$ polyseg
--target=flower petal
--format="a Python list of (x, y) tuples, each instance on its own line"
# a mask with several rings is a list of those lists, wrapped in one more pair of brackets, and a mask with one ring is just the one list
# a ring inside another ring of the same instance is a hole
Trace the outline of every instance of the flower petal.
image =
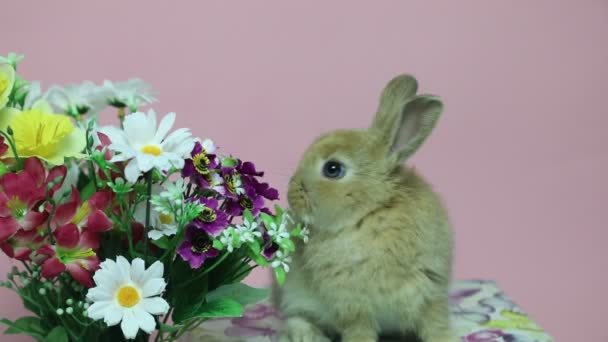
[(72, 248), (76, 247), (78, 243), (80, 238), (80, 234), (78, 228), (75, 224), (70, 223), (57, 228), (53, 233), (57, 242), (57, 245), (66, 248)]
[(142, 296), (145, 297), (149, 297), (156, 296), (162, 293), (166, 286), (165, 281), (163, 278), (155, 278), (150, 280), (145, 283), (142, 292)]
[(4, 241), (9, 238), (17, 232), (20, 227), (20, 226), (17, 221), (16, 221), (11, 217), (0, 217), (0, 241)]
[(21, 224), (24, 230), (31, 230), (39, 226), (45, 222), (47, 221), (48, 215), (46, 212), (40, 212), (30, 211), (25, 215), (21, 221)]
[(114, 303), (111, 305), (105, 310), (104, 317), (104, 322), (109, 326), (113, 326), (118, 324), (122, 319), (124, 314), (124, 310)]
[(90, 214), (87, 220), (87, 231), (94, 232), (103, 232), (111, 230), (113, 227), (113, 223), (106, 215), (102, 210), (96, 210)]
[(144, 284), (143, 279), (145, 271), (145, 264), (142, 258), (137, 258), (132, 261), (131, 266), (130, 275), (133, 282), (134, 282), (140, 287)]
[(160, 144), (174, 124), (176, 115), (174, 112), (169, 112), (171, 113), (166, 114), (161, 121), (155, 135), (154, 140), (157, 144)]
[(170, 307), (166, 300), (160, 297), (152, 297), (150, 298), (143, 298), (140, 303), (143, 309), (151, 314), (156, 315), (161, 315), (167, 313)]
[(36, 185), (39, 187), (44, 183), (45, 177), (46, 172), (42, 163), (38, 158), (33, 157), (31, 158), (27, 158), (24, 164), (24, 170), (29, 173), (32, 177)]
[(87, 270), (78, 263), (69, 263), (66, 267), (71, 276), (79, 283), (86, 287), (86, 288), (90, 288), (94, 286), (94, 284), (92, 280), (91, 275)]
[(53, 257), (48, 259), (42, 264), (42, 268), (41, 273), (43, 277), (48, 278), (52, 278), (58, 275), (66, 270), (66, 266), (60, 261), (55, 257)]
[(95, 302), (87, 309), (88, 315), (88, 317), (92, 319), (97, 320), (104, 318), (105, 314), (107, 310), (111, 309), (111, 307), (115, 305), (112, 301), (97, 301), (99, 302)]
[(156, 323), (154, 319), (151, 314), (139, 307), (135, 307), (133, 311), (140, 328), (146, 333), (150, 333), (155, 329)]
[(138, 166), (137, 162), (134, 160), (130, 160), (126, 166), (124, 171), (126, 180), (131, 183), (136, 183), (141, 173)]
[(124, 310), (121, 325), (121, 329), (125, 338), (130, 339), (134, 339), (136, 336), (139, 329), (139, 323), (136, 318), (134, 314), (133, 310)]
[(144, 282), (145, 283), (155, 278), (161, 278), (163, 277), (164, 269), (164, 265), (159, 261), (155, 261), (145, 272), (143, 280)]
[(74, 130), (57, 143), (56, 148), (53, 155), (43, 158), (50, 163), (55, 165), (59, 165), (64, 163), (64, 157), (75, 157), (80, 158), (85, 156), (82, 152), (86, 146), (86, 134), (84, 130), (80, 128), (76, 127)]
[(128, 280), (126, 281), (131, 280), (130, 274), (131, 269), (131, 265), (130, 264), (126, 258), (122, 256), (118, 256), (116, 260), (116, 263), (118, 267), (120, 273), (123, 279)]
[(90, 288), (86, 294), (86, 298), (94, 302), (105, 301), (110, 301), (114, 299), (114, 298), (111, 293), (104, 288), (97, 286), (99, 287)]

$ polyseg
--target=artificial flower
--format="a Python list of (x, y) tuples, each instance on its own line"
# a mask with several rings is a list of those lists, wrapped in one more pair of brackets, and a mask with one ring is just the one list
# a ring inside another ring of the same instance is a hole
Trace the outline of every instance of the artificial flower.
[(46, 94), (43, 94), (41, 88), (41, 83), (38, 81), (34, 81), (23, 87), (20, 91), (27, 93), (24, 100), (23, 104), (22, 109), (31, 109), (37, 101), (44, 99)]
[(0, 109), (4, 108), (8, 102), (9, 96), (12, 92), (15, 79), (15, 73), (14, 69), (11, 65), (7, 64), (0, 64)]
[(152, 103), (156, 101), (156, 95), (148, 84), (139, 79), (130, 79), (125, 82), (118, 82), (114, 83), (110, 81), (106, 80), (103, 85), (107, 95), (107, 100), (110, 105), (119, 108), (129, 107), (132, 112), (136, 111), (139, 106)]
[(127, 180), (134, 184), (140, 175), (155, 168), (161, 171), (166, 171), (173, 167), (180, 169), (184, 167), (184, 159), (191, 151), (194, 143), (189, 130), (185, 128), (179, 129), (167, 135), (175, 120), (175, 113), (170, 113), (163, 117), (158, 127), (156, 123), (156, 115), (153, 110), (149, 110), (147, 115), (141, 112), (134, 113), (126, 116), (123, 123), (124, 131), (112, 126), (105, 127), (99, 130), (110, 138), (112, 143), (109, 147), (120, 154), (113, 155), (112, 162), (127, 162), (124, 172)]
[(224, 195), (228, 198), (234, 200), (238, 200), (239, 196), (245, 194), (245, 190), (243, 184), (241, 180), (241, 176), (234, 167), (222, 167), (222, 175), (224, 182), (223, 184), (225, 189)]
[(46, 98), (49, 103), (58, 111), (62, 113), (71, 115), (94, 114), (102, 110), (107, 103), (107, 99), (109, 92), (107, 88), (98, 86), (90, 81), (86, 81), (81, 84), (72, 84), (64, 87), (56, 86), (52, 86), (48, 91)]
[(86, 145), (86, 132), (80, 128), (75, 127), (68, 116), (53, 113), (52, 107), (46, 101), (40, 100), (30, 109), (22, 111), (12, 108), (3, 110), (3, 115), (0, 119), (0, 130), (6, 131), (9, 126), (13, 129), (16, 148), (20, 157), (36, 156), (52, 164), (57, 165), (64, 164), (64, 157), (75, 157), (80, 158), (84, 156), (82, 153)]
[(262, 237), (262, 233), (259, 229), (259, 224), (255, 221), (251, 221), (245, 218), (242, 224), (236, 226), (236, 230), (240, 240), (243, 243), (250, 243), (256, 241), (256, 238)]
[(93, 302), (88, 311), (88, 316), (94, 320), (103, 319), (108, 326), (114, 326), (121, 322), (121, 329), (126, 339), (134, 339), (140, 329), (147, 333), (151, 333), (155, 329), (156, 325), (153, 315), (161, 315), (167, 313), (169, 306), (165, 300), (160, 297), (166, 286), (163, 276), (164, 270), (163, 264), (159, 261), (154, 262), (147, 270), (143, 260), (139, 258), (134, 259), (131, 264), (122, 256), (118, 256), (116, 260), (107, 259), (100, 264), (101, 268), (94, 274), (95, 287), (88, 290), (87, 299)]
[(8, 144), (6, 144), (4, 136), (0, 135), (0, 157), (4, 155), (8, 150), (9, 148)]
[(53, 278), (66, 271), (79, 283), (89, 288), (93, 286), (93, 282), (90, 275), (97, 270), (99, 266), (99, 260), (95, 252), (99, 247), (99, 235), (97, 232), (85, 231), (81, 233), (77, 225), (71, 222), (56, 229), (53, 233), (55, 244), (48, 244), (44, 245), (38, 249), (38, 255), (44, 255), (50, 257), (43, 262), (41, 272), (42, 276), (48, 279)]
[(264, 231), (262, 236), (264, 249), (262, 251), (262, 255), (269, 261), (273, 259), (276, 253), (279, 249), (280, 247), (277, 243), (273, 242), (267, 231)]
[(39, 211), (38, 206), (45, 198), (47, 184), (57, 179), (59, 180), (50, 190), (50, 195), (60, 186), (65, 176), (65, 166), (61, 166), (55, 167), (49, 171), (48, 176), (41, 162), (35, 158), (28, 158), (24, 164), (24, 170), (18, 173), (6, 173), (0, 179), (0, 186), (2, 190), (0, 193), (0, 241), (4, 241), (21, 229), (30, 230), (44, 223), (47, 219), (48, 213)]
[(286, 223), (285, 218), (284, 216), (281, 222), (281, 223), (277, 225), (274, 221), (270, 223), (271, 224), (267, 227), (267, 232), (269, 236), (270, 236), (272, 240), (278, 243), (281, 243), (283, 239), (285, 239), (289, 238), (289, 233), (286, 228)]
[(278, 250), (275, 255), (275, 259), (271, 262), (271, 266), (274, 268), (282, 267), (285, 272), (289, 272), (290, 268), (288, 264), (292, 262), (292, 258), (282, 251)]
[(111, 220), (106, 216), (105, 211), (111, 201), (112, 193), (106, 190), (97, 192), (91, 196), (88, 200), (81, 203), (81, 197), (76, 187), (72, 187), (71, 197), (70, 201), (57, 206), (55, 213), (51, 219), (51, 226), (56, 227), (65, 225), (69, 223), (76, 225), (80, 232), (86, 231), (93, 232), (104, 232), (112, 229), (113, 225)]
[(201, 212), (191, 223), (198, 228), (203, 230), (213, 237), (217, 237), (221, 232), (225, 228), (229, 225), (228, 216), (224, 211), (218, 208), (219, 204), (217, 200), (213, 198), (199, 198), (192, 201), (197, 201), (204, 206)]
[(229, 253), (232, 253), (236, 246), (238, 249), (238, 244), (239, 240), (238, 236), (233, 228), (227, 228), (222, 231), (220, 236), (219, 237), (219, 241)]
[(46, 237), (41, 234), (42, 230), (47, 229), (43, 226), (39, 226), (31, 230), (20, 230), (11, 237), (5, 241), (0, 243), (0, 248), (8, 257), (23, 261), (36, 261), (41, 258), (32, 257), (34, 252), (46, 242)]
[(300, 236), (305, 244), (306, 243), (309, 241), (309, 237), (310, 233), (309, 229), (305, 227), (303, 227), (300, 232)]
[(24, 58), (24, 55), (18, 55), (14, 52), (10, 52), (7, 56), (8, 57), (0, 56), (0, 63), (3, 63), (12, 66), (13, 69), (16, 69), (17, 64)]
[(213, 247), (212, 239), (205, 231), (191, 224), (186, 229), (185, 239), (178, 248), (177, 253), (181, 256), (183, 260), (188, 262), (191, 268), (196, 269), (200, 267), (204, 263), (206, 259), (218, 257), (219, 251)]
[(245, 192), (239, 196), (237, 200), (229, 199), (226, 206), (226, 211), (229, 215), (238, 216), (242, 215), (244, 210), (249, 210), (252, 212), (253, 216), (257, 216), (260, 212), (264, 205), (264, 198), (256, 192), (254, 187), (248, 183), (243, 186)]
[(218, 168), (220, 164), (215, 153), (217, 148), (211, 139), (205, 139), (202, 143), (197, 141), (194, 146), (191, 152), (191, 158), (187, 159), (182, 170), (182, 177), (190, 177), (199, 187), (204, 188), (209, 186), (213, 181), (214, 170)]
[[(158, 240), (164, 236), (170, 236), (176, 234), (178, 227), (174, 214), (170, 208), (156, 206), (150, 210), (149, 223), (151, 228), (148, 232), (148, 237), (154, 240)], [(146, 213), (146, 203), (142, 202), (137, 206), (134, 217), (137, 221), (143, 224), (145, 223)], [(161, 186), (153, 186), (152, 194), (154, 196), (158, 194), (163, 194)]]

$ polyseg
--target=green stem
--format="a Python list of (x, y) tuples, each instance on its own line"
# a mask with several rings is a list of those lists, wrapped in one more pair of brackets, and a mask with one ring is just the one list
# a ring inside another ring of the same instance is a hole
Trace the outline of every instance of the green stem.
[(55, 243), (55, 240), (53, 235), (52, 233), (52, 229), (51, 225), (52, 219), (55, 213), (57, 207), (53, 200), (52, 202), (51, 200), (52, 206), (52, 208), (49, 216), (47, 220), (47, 233), (48, 233), (51, 244), (52, 245), (56, 244)]
[(182, 288), (194, 282), (199, 280), (214, 269), (228, 257), (229, 253), (225, 252), (218, 260), (208, 268), (199, 274), (185, 282), (181, 284), (179, 284), (178, 288)]
[(5, 137), (10, 146), (18, 166), (18, 169), (21, 170), (23, 169), (23, 161), (19, 158), (14, 140), (12, 139), (12, 135), (8, 135), (8, 134), (0, 130), (0, 134)]
[(125, 229), (127, 233), (128, 242), (129, 246), (129, 251), (131, 258), (132, 259), (133, 259), (135, 255), (134, 251), (133, 238), (133, 234), (131, 225), (127, 223), (125, 212), (126, 214), (126, 210), (124, 206), (124, 201), (120, 201), (122, 220)]
[(151, 205), (152, 185), (153, 179), (151, 170), (146, 175), (147, 187), (146, 210), (145, 222), (144, 231), (144, 236), (145, 260), (147, 260), (149, 248), (148, 247), (148, 231), (150, 227), (150, 217)]

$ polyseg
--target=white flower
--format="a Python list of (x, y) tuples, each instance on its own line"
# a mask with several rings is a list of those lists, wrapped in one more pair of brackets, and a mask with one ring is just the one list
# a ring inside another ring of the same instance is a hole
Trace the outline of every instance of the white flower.
[(116, 107), (123, 107), (127, 106), (132, 111), (136, 111), (139, 106), (152, 103), (156, 101), (156, 94), (152, 91), (151, 87), (140, 79), (130, 79), (127, 81), (114, 83), (108, 80), (104, 81), (104, 88), (108, 91), (108, 96), (107, 98), (110, 104)]
[(131, 264), (123, 256), (118, 256), (116, 261), (108, 259), (101, 263), (100, 268), (94, 275), (95, 287), (88, 290), (87, 299), (94, 303), (87, 310), (88, 317), (94, 320), (103, 319), (108, 326), (114, 326), (121, 322), (121, 328), (125, 338), (130, 339), (135, 338), (139, 329), (147, 333), (151, 333), (155, 329), (156, 323), (153, 315), (162, 315), (167, 313), (169, 309), (169, 304), (159, 296), (164, 290), (166, 285), (163, 275), (164, 270), (162, 262), (156, 261), (146, 271), (144, 261), (139, 258), (134, 259)]
[(234, 248), (235, 248), (234, 243), (234, 230), (230, 228), (227, 228), (222, 231), (219, 240), (226, 248), (229, 253), (233, 252)]
[(243, 224), (236, 227), (237, 232), (241, 243), (250, 242), (254, 242), (256, 237), (259, 238), (263, 235), (257, 228), (260, 226), (257, 222), (253, 221), (244, 220)]
[(183, 178), (178, 178), (176, 182), (167, 181), (165, 184), (165, 188), (166, 190), (160, 193), (160, 196), (168, 200), (176, 205), (181, 205), (183, 201), (184, 192), (186, 191), (186, 186)]
[(95, 114), (102, 110), (107, 105), (108, 89), (98, 86), (90, 81), (86, 81), (81, 84), (72, 84), (64, 87), (56, 86), (52, 86), (48, 91), (46, 95), (47, 101), (51, 103), (56, 110), (60, 112), (73, 115), (86, 113), (91, 114)]
[(147, 172), (154, 168), (164, 171), (169, 170), (172, 166), (178, 169), (183, 168), (185, 158), (189, 156), (194, 144), (190, 131), (185, 128), (178, 129), (167, 136), (175, 120), (175, 113), (170, 113), (164, 116), (157, 129), (156, 113), (150, 109), (147, 114), (140, 112), (134, 113), (126, 116), (123, 123), (124, 130), (111, 126), (103, 127), (100, 131), (108, 136), (112, 143), (109, 148), (120, 153), (113, 156), (111, 162), (128, 161), (125, 171), (125, 178), (132, 183), (136, 182), (141, 173)]
[(207, 154), (215, 154), (216, 150), (217, 152), (217, 147), (214, 142), (210, 139), (206, 139), (201, 142), (201, 145)]
[(279, 243), (285, 238), (289, 238), (289, 234), (287, 231), (286, 226), (286, 222), (283, 220), (279, 226), (275, 222), (271, 222), (270, 226), (267, 231), (269, 236), (275, 241)]
[[(170, 205), (164, 205), (167, 203), (162, 203), (162, 206), (156, 206), (150, 209), (150, 226), (153, 228), (148, 231), (148, 235), (152, 240), (157, 240), (165, 236), (171, 236), (177, 233), (178, 225)], [(134, 214), (134, 218), (140, 223), (145, 224), (146, 210), (146, 203), (143, 202), (138, 205)], [(153, 197), (155, 197), (163, 194), (161, 186), (154, 185), (152, 191)]]
[(224, 182), (224, 180), (222, 176), (218, 173), (213, 172), (212, 174), (211, 172), (211, 177), (210, 186), (213, 190), (222, 195), (225, 195), (225, 187), (223, 186)]
[(300, 233), (300, 235), (303, 241), (306, 243), (309, 241), (309, 236), (310, 232), (308, 228), (304, 227), (303, 227)]
[(292, 261), (292, 258), (285, 253), (284, 253), (280, 250), (276, 252), (275, 256), (275, 260), (272, 261), (271, 266), (274, 268), (283, 267), (283, 268), (285, 272), (289, 272), (290, 266), (289, 268), (289, 263), (293, 262)]

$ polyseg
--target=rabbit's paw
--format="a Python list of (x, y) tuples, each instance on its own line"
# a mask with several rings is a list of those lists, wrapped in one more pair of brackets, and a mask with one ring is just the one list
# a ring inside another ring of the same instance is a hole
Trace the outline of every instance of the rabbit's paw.
[(278, 342), (331, 342), (331, 340), (325, 336), (318, 328), (309, 322), (301, 318), (295, 317), (286, 319), (279, 333)]

